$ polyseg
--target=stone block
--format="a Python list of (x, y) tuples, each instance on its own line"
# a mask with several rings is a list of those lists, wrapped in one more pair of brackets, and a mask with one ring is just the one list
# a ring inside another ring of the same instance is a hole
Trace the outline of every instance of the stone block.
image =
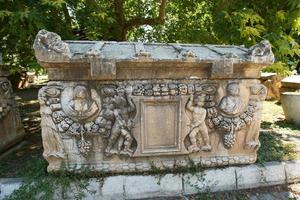
[(228, 168), (207, 170), (193, 174), (188, 174), (184, 175), (183, 179), (184, 181), (184, 193), (187, 194), (192, 194), (204, 192), (210, 192), (223, 191), (232, 190), (236, 189), (236, 184), (235, 167), (230, 167)]
[(283, 184), (286, 182), (285, 165), (284, 163), (278, 162), (268, 162), (270, 163), (266, 163), (262, 168), (264, 169), (263, 174), (264, 178), (265, 176), (265, 181), (267, 185), (274, 185)]
[(299, 160), (297, 161), (292, 161), (286, 162), (285, 167), (286, 178), (288, 183), (290, 183), (300, 181), (300, 162)]
[(129, 199), (149, 198), (150, 197), (159, 196), (160, 194), (160, 190), (161, 188), (159, 184), (159, 180), (153, 176), (130, 176), (125, 178), (125, 197)]
[(182, 180), (182, 176), (181, 175), (173, 174), (165, 174), (167, 175), (155, 176), (129, 176), (125, 178), (125, 194), (126, 198), (132, 199), (147, 198), (153, 197), (176, 196), (182, 194), (183, 190)]
[(252, 165), (245, 167), (240, 167), (236, 168), (237, 185), (237, 189), (254, 188), (262, 186), (268, 186), (280, 184), (284, 184), (285, 182), (285, 177), (284, 164), (275, 162), (274, 163), (270, 163), (265, 165), (265, 166)]
[(103, 184), (100, 188), (101, 193), (102, 197), (100, 198), (105, 199), (123, 199), (125, 194), (124, 187), (125, 180), (125, 176), (114, 176), (112, 177), (108, 177), (103, 180), (102, 184)]
[(159, 178), (160, 192), (162, 196), (174, 196), (182, 194), (183, 190), (183, 179), (182, 175), (174, 174), (167, 174)]

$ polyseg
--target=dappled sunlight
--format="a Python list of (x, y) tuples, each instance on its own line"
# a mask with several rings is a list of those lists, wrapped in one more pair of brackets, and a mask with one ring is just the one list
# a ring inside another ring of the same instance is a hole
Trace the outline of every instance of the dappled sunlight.
[(276, 103), (278, 102), (276, 101), (264, 101), (263, 104), (262, 117), (262, 121), (269, 122), (269, 123), (273, 123), (277, 121), (280, 121), (285, 119), (282, 107)]
[(286, 121), (281, 105), (276, 101), (265, 101), (263, 105), (261, 128), (263, 131), (260, 136), (261, 147), (258, 152), (258, 158), (257, 163), (265, 162), (275, 160), (283, 160), (300, 159), (300, 127), (292, 123)]

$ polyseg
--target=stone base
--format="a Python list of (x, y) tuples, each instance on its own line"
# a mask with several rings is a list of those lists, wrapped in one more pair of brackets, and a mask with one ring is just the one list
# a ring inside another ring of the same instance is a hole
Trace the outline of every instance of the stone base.
[(194, 167), (201, 168), (225, 166), (233, 165), (250, 164), (255, 163), (256, 159), (256, 155), (248, 155), (246, 156), (220, 156), (201, 158), (191, 158), (191, 156), (173, 157), (173, 159), (159, 158), (154, 159), (150, 159), (142, 161), (141, 160), (134, 162), (122, 162), (116, 163), (112, 162), (90, 163), (86, 162), (82, 163), (58, 163), (49, 165), (48, 170), (49, 171), (67, 170), (69, 171), (86, 170), (103, 172), (116, 173), (139, 172), (155, 171), (158, 170), (166, 171), (170, 170), (173, 171), (192, 168)]
[[(270, 162), (263, 165), (253, 165), (237, 167), (229, 167), (218, 169), (210, 169), (192, 173), (182, 173), (178, 174), (174, 173), (167, 174), (147, 175), (122, 175), (105, 177), (97, 179), (93, 178), (89, 179), (87, 188), (89, 192), (79, 187), (72, 187), (66, 192), (69, 199), (75, 199), (74, 195), (82, 191), (86, 196), (82, 198), (86, 200), (102, 199), (100, 200), (123, 199), (139, 199), (150, 198), (171, 199), (177, 196), (182, 196), (202, 193), (228, 191), (255, 188), (285, 184), (294, 183), (300, 180), (300, 172), (299, 174), (300, 165), (300, 161), (291, 161), (287, 162)], [(13, 179), (0, 179), (0, 199), (11, 194), (15, 190), (19, 189), (23, 180), (11, 178)], [(62, 199), (62, 196), (56, 196), (55, 199)], [(61, 194), (61, 190), (55, 194)]]

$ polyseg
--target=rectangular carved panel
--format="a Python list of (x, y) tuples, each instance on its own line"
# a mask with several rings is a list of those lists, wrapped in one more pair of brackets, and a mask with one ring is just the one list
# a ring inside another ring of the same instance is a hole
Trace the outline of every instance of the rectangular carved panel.
[(141, 140), (142, 148), (142, 154), (146, 153), (160, 153), (174, 151), (180, 151), (180, 145), (179, 143), (181, 134), (180, 133), (180, 105), (178, 100), (170, 101), (172, 100), (163, 100), (161, 101), (146, 101), (142, 103), (142, 116), (141, 129), (142, 141)]

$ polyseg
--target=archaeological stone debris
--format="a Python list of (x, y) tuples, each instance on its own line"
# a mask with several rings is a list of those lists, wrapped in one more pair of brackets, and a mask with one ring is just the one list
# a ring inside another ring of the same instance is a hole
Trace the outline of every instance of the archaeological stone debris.
[(17, 107), (14, 97), (13, 93), (12, 86), (9, 80), (6, 78), (8, 74), (7, 73), (4, 69), (4, 65), (2, 62), (2, 56), (0, 53), (0, 152), (1, 152), (12, 146), (14, 144), (18, 142), (24, 137), (25, 133)]
[(115, 172), (148, 171), (154, 168), (163, 169), (173, 169), (179, 167), (189, 167), (193, 164), (200, 164), (205, 167), (255, 163), (260, 143), (258, 139), (261, 116), (262, 103), (267, 93), (266, 89), (258, 80), (262, 68), (275, 60), (268, 41), (263, 41), (247, 49), (240, 46), (185, 44), (173, 44), (126, 42), (80, 41), (62, 41), (59, 35), (42, 29), (37, 35), (33, 46), (37, 60), (48, 72), (50, 82), (39, 91), (42, 121), (42, 133), (45, 159), (49, 162), (48, 171), (59, 170), (62, 166), (67, 170), (79, 170), (87, 168), (94, 171)]

